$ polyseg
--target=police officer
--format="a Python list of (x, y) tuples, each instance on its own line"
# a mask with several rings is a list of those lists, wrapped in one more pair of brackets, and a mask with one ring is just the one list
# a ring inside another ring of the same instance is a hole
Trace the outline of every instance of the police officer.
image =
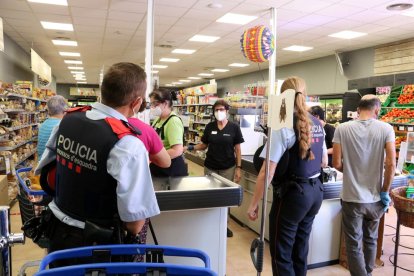
[[(160, 213), (155, 194), (149, 169), (148, 154), (143, 143), (137, 137), (139, 130), (129, 128), (127, 119), (138, 111), (145, 97), (146, 85), (146, 75), (142, 68), (132, 63), (117, 63), (110, 67), (104, 77), (101, 88), (102, 98), (102, 103), (93, 103), (91, 111), (81, 112), (71, 112), (65, 116), (58, 127), (54, 129), (51, 138), (48, 142), (46, 151), (36, 170), (37, 174), (51, 160), (56, 160), (56, 193), (54, 199), (49, 205), (53, 214), (52, 218), (53, 226), (49, 227), (50, 235), (50, 252), (57, 250), (96, 244), (114, 243), (113, 239), (106, 240), (100, 235), (116, 228), (116, 219), (118, 215), (128, 233), (134, 236), (138, 234), (144, 224), (146, 218), (156, 215)], [(87, 229), (91, 225), (95, 227), (100, 237), (95, 239)], [(120, 129), (124, 136), (116, 132)]]
[[(269, 236), (273, 275), (294, 275), (298, 276), (306, 275), (307, 267), (308, 241), (314, 219), (320, 208), (323, 198), (323, 185), (320, 180), (321, 166), (326, 166), (327, 160), (326, 147), (324, 143), (324, 133), (320, 122), (306, 111), (306, 85), (304, 80), (298, 77), (290, 77), (282, 83), (281, 91), (293, 88), (296, 92), (294, 106), (294, 129), (283, 128), (272, 133), (269, 179), (273, 179), (273, 202), (269, 217)], [(255, 192), (248, 210), (248, 217), (252, 220), (257, 219), (259, 209), (258, 204), (263, 195), (265, 179), (265, 170), (266, 162), (264, 162), (257, 178)], [(264, 158), (266, 154), (266, 145), (260, 156)]]

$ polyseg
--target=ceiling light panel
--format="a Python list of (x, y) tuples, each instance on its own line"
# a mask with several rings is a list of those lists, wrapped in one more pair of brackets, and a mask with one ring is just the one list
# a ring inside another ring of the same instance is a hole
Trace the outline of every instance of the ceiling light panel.
[(215, 74), (209, 73), (201, 73), (197, 75), (201, 76), (212, 76)]
[(33, 3), (46, 4), (57, 5), (64, 6), (68, 6), (67, 0), (29, 0), (27, 1)]
[(168, 67), (167, 65), (152, 65), (152, 68), (157, 69), (164, 69)]
[(173, 82), (171, 83), (176, 85), (183, 84), (181, 82)]
[(85, 74), (85, 72), (83, 71), (69, 71), (73, 74)]
[(57, 23), (53, 22), (41, 21), (41, 24), (44, 29), (56, 30), (69, 31), (73, 31), (73, 26), (72, 24), (64, 23)]
[(302, 46), (298, 45), (294, 45), (290, 46), (282, 49), (284, 50), (291, 51), (302, 52), (307, 51), (313, 49), (313, 47)]
[(70, 66), (66, 67), (71, 70), (84, 70), (84, 67)]
[(83, 81), (77, 81), (77, 84), (87, 84), (87, 82)]
[(195, 35), (189, 39), (189, 41), (200, 42), (210, 43), (214, 42), (219, 39), (221, 38), (216, 36), (199, 35)]
[(177, 54), (194, 54), (192, 53), (196, 52), (196, 50), (188, 49), (175, 49), (171, 52)]
[(227, 72), (230, 70), (226, 69), (222, 69), (217, 68), (215, 69), (210, 70), (213, 72)]
[(181, 59), (171, 58), (162, 58), (158, 61), (163, 62), (177, 62)]
[(76, 41), (64, 40), (52, 40), (52, 42), (54, 45), (63, 46), (78, 46), (78, 43)]
[(63, 61), (67, 64), (82, 64), (82, 61), (76, 60), (65, 60)]
[(240, 25), (244, 25), (258, 18), (257, 16), (252, 16), (239, 14), (231, 13), (227, 13), (215, 22), (233, 24)]
[(231, 63), (233, 64), (229, 64), (228, 66), (235, 67), (245, 67), (249, 66), (249, 64), (239, 63)]
[(179, 82), (183, 82), (186, 83), (191, 82), (191, 80), (187, 80), (183, 79), (182, 81), (180, 78)]
[(188, 77), (188, 79), (193, 80), (198, 80), (202, 78), (198, 77)]
[(62, 56), (79, 57), (80, 57), (80, 53), (76, 52), (60, 52), (58, 53)]
[(347, 31), (343, 31), (329, 35), (331, 37), (339, 38), (344, 39), (352, 39), (363, 36), (367, 35), (367, 33), (366, 33), (351, 31), (345, 30)]
[(150, 71), (154, 74), (156, 74), (160, 72), (157, 70), (154, 70)]

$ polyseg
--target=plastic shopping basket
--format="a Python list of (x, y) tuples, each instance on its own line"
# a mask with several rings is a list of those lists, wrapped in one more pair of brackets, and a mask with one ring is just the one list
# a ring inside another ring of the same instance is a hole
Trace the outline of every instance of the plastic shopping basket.
[[(171, 275), (216, 276), (217, 274), (210, 269), (210, 259), (205, 253), (199, 250), (167, 246), (136, 244), (127, 244), (123, 245), (106, 245), (83, 247), (58, 251), (52, 253), (46, 256), (42, 261), (39, 268), (38, 276), (47, 275), (71, 276), (86, 275), (105, 275), (122, 274), (159, 275)], [(121, 262), (97, 263), (74, 265), (49, 269), (45, 268), (54, 261), (66, 259), (93, 257), (96, 254), (101, 255), (104, 253), (113, 256), (117, 256), (134, 255), (138, 254), (147, 256), (147, 261), (150, 260), (151, 262), (136, 263), (132, 262)], [(203, 261), (204, 266), (189, 266), (167, 263), (160, 263), (156, 261), (163, 260), (163, 256), (168, 256), (197, 258)]]

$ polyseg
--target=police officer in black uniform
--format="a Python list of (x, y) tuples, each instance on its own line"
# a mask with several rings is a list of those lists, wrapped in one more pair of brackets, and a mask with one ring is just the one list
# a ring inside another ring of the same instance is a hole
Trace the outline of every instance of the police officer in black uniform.
[[(308, 241), (314, 219), (320, 208), (323, 198), (323, 185), (320, 180), (321, 170), (327, 163), (327, 156), (323, 128), (320, 122), (306, 111), (306, 85), (304, 80), (298, 77), (290, 77), (282, 83), (281, 92), (290, 89), (296, 90), (294, 109), (294, 129), (283, 128), (272, 133), (269, 179), (273, 179), (273, 202), (269, 217), (269, 236), (273, 275), (284, 276), (299, 276), (306, 275), (307, 267)], [(259, 209), (258, 204), (263, 195), (265, 179), (265, 170), (266, 162), (264, 162), (257, 178), (255, 193), (248, 209), (248, 217), (252, 220), (257, 219)], [(266, 152), (266, 145), (260, 156), (265, 158)]]
[[(36, 170), (37, 174), (52, 160), (56, 160), (56, 187), (54, 199), (49, 205), (51, 216), (47, 232), (50, 239), (49, 252), (76, 247), (98, 244), (110, 244), (123, 242), (119, 237), (124, 229), (135, 238), (142, 228), (146, 219), (160, 213), (155, 194), (149, 169), (148, 154), (144, 145), (138, 137), (140, 131), (128, 125), (127, 118), (133, 116), (139, 109), (144, 100), (146, 88), (146, 75), (142, 68), (132, 63), (118, 63), (110, 67), (104, 77), (102, 85), (102, 103), (93, 103), (89, 111), (79, 110), (69, 112), (63, 119), (58, 127), (53, 131), (45, 152)], [(73, 262), (54, 264), (57, 266), (68, 265)]]

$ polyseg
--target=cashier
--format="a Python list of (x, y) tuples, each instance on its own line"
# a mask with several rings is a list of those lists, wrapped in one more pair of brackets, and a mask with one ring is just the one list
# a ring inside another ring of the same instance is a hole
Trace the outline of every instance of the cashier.
[(157, 177), (184, 176), (188, 176), (188, 168), (183, 155), (184, 147), (184, 127), (180, 117), (179, 117), (172, 111), (173, 101), (173, 97), (172, 92), (166, 89), (156, 89), (149, 95), (150, 99), (150, 115), (154, 120), (152, 126), (161, 138), (163, 144), (171, 159), (171, 166), (167, 168), (163, 168), (153, 163), (150, 164), (151, 174)]
[(216, 101), (213, 106), (215, 121), (209, 123), (205, 128), (204, 133), (201, 139), (202, 143), (195, 145), (190, 145), (186, 148), (191, 151), (194, 150), (204, 150), (208, 148), (204, 165), (204, 173), (209, 174), (213, 172), (237, 183), (240, 181), (241, 175), (241, 149), (240, 144), (244, 142), (240, 127), (239, 125), (229, 121), (228, 118), (229, 104), (221, 99)]
[(328, 166), (332, 167), (333, 142), (332, 142), (334, 135), (335, 131), (335, 127), (330, 124), (326, 123), (325, 118), (325, 113), (323, 109), (319, 106), (314, 106), (310, 108), (310, 113), (319, 120), (323, 127), (325, 132), (325, 141), (327, 149), (328, 157)]

